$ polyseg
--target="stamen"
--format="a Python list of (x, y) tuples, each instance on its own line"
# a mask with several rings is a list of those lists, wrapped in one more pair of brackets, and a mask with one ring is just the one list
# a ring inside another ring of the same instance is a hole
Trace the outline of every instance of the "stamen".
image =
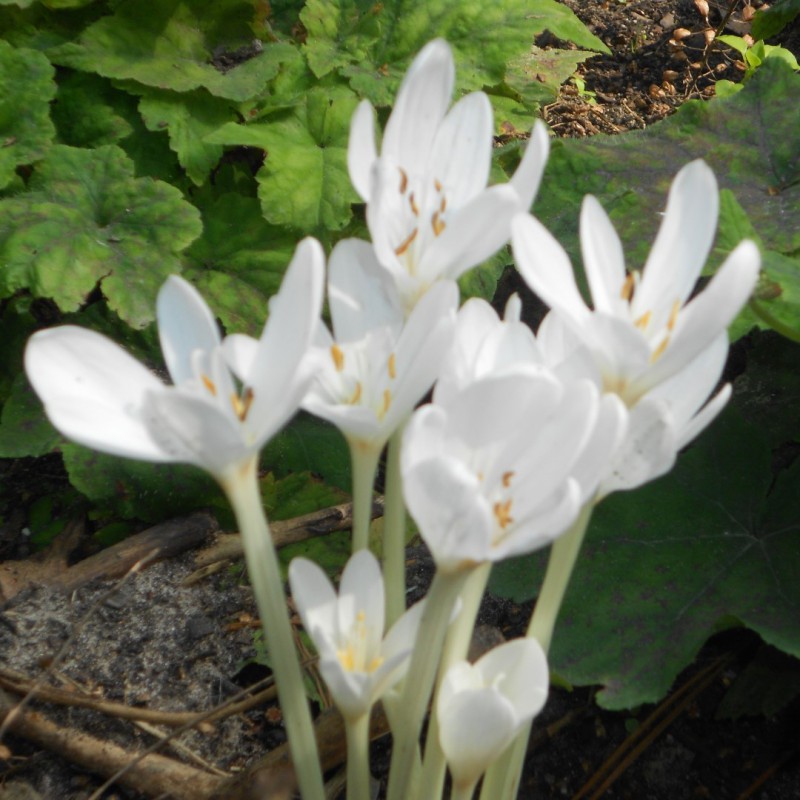
[(506, 488), (508, 488), (515, 473), (514, 471), (505, 471), (502, 476), (502, 485)]
[(344, 368), (344, 360), (345, 362), (344, 352), (335, 344), (333, 344), (330, 349), (331, 355), (335, 365), (336, 371), (341, 372)]
[(437, 192), (441, 193), (443, 188), (441, 183), (438, 179), (434, 179), (434, 185)]
[(446, 225), (444, 221), (440, 219), (440, 213), (441, 212), (437, 211), (433, 214), (431, 222), (434, 233), (438, 237), (442, 232), (445, 229)]
[(241, 422), (244, 422), (251, 407), (254, 399), (254, 394), (252, 388), (247, 387), (244, 392), (241, 398), (235, 393), (231, 393), (231, 401), (235, 414)]
[(398, 246), (395, 250), (396, 255), (401, 256), (407, 251), (411, 244), (417, 236), (417, 228), (414, 228), (407, 238)]
[(650, 360), (651, 364), (655, 363), (663, 354), (667, 347), (670, 339), (670, 335), (667, 335), (653, 352), (651, 355)]
[(396, 358), (393, 352), (388, 359), (388, 370), (389, 376), (392, 380), (396, 378)]
[(377, 656), (372, 659), (368, 665), (367, 664), (366, 671), (369, 673), (371, 673), (378, 669), (384, 662), (384, 658), (381, 656)]
[(201, 377), (202, 382), (205, 387), (213, 396), (217, 396), (217, 389), (214, 383), (207, 375), (203, 374)]
[(675, 300), (671, 309), (670, 315), (667, 324), (667, 328), (669, 331), (673, 331), (681, 308), (681, 304), (680, 300)]
[(514, 522), (510, 512), (513, 501), (510, 499), (503, 503), (498, 502), (493, 505), (493, 511), (501, 530), (506, 530), (504, 529)]
[(398, 167), (400, 174), (401, 178), (400, 185), (399, 189), (401, 194), (405, 193), (408, 186), (408, 177), (405, 171), (400, 167)]
[(413, 190), (409, 195), (409, 201), (412, 213), (416, 216), (419, 216), (419, 209), (415, 199)]
[(635, 285), (635, 277), (634, 273), (629, 273), (626, 277), (622, 287), (620, 295), (622, 299), (629, 302), (632, 298)]
[(446, 210), (447, 203), (447, 199), (445, 195), (442, 195), (442, 196), (439, 209), (440, 213), (444, 214)]
[(355, 666), (354, 656), (350, 645), (348, 648), (337, 651), (337, 656), (341, 665), (346, 671), (351, 672), (354, 670)]
[(652, 317), (651, 311), (647, 311), (634, 321), (634, 326), (640, 330), (644, 330), (647, 328)]
[(378, 419), (383, 420), (389, 409), (391, 405), (392, 399), (390, 390), (386, 389), (383, 394), (383, 403), (381, 409), (378, 414)]
[(356, 385), (354, 393), (349, 402), (349, 404), (354, 405), (359, 403), (362, 395), (362, 386), (360, 382), (356, 382)]

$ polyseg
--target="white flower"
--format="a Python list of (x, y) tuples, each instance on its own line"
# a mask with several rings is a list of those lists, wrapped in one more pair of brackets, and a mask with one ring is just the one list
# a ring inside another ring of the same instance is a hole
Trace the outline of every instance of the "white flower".
[(436, 702), (439, 725), (439, 739), (456, 786), (471, 787), (512, 742), (518, 732), (541, 711), (546, 701), (549, 687), (549, 675), (546, 656), (536, 640), (527, 638), (514, 640), (494, 648), (472, 665), (465, 661), (456, 663), (445, 674)]
[(453, 281), (440, 282), (428, 293), (405, 320), (394, 284), (376, 261), (370, 244), (355, 240), (344, 240), (335, 247), (330, 259), (328, 290), (333, 336), (322, 326), (318, 334), (316, 379), (303, 403), (303, 408), (335, 424), (351, 442), (365, 443), (380, 449), (431, 387), (452, 339), (459, 291)]
[(182, 278), (171, 276), (158, 294), (157, 313), (162, 350), (174, 386), (166, 385), (114, 342), (97, 333), (77, 327), (65, 326), (39, 332), (30, 339), (24, 356), (28, 376), (54, 426), (67, 437), (87, 446), (121, 456), (159, 462), (185, 462), (203, 467), (222, 483), (230, 479), (237, 467), (250, 461), (267, 440), (294, 414), (311, 378), (305, 359), (319, 322), (324, 274), (321, 246), (311, 238), (300, 243), (279, 292), (270, 303), (270, 317), (238, 387), (233, 379), (215, 320), (198, 292)]
[(537, 122), (519, 168), (508, 184), (487, 188), (491, 161), (493, 120), (490, 102), (482, 91), (466, 95), (449, 110), (456, 73), (451, 50), (443, 39), (430, 42), (417, 56), (405, 76), (384, 133), (380, 156), (375, 143), (374, 111), (366, 100), (359, 106), (352, 120), (347, 163), (354, 186), (367, 204), (367, 221), (380, 263), (390, 271), (400, 291), (407, 312), (435, 281), (454, 278), (485, 260), (508, 241), (511, 215), (530, 208), (539, 184), (550, 145), (544, 124)]
[[(465, 386), (447, 405), (425, 405), (414, 414), (404, 436), (401, 462), (406, 503), (440, 570), (455, 571), (467, 566), (521, 554), (546, 546), (573, 522), (585, 497), (584, 483), (596, 482), (607, 453), (593, 444), (599, 410), (597, 389), (587, 380), (566, 386), (543, 370), (521, 368), (516, 371), (482, 379)], [(588, 447), (595, 463), (582, 465), (580, 479), (573, 474)], [(613, 415), (609, 422), (614, 437), (617, 424)]]
[(758, 276), (760, 259), (754, 242), (741, 242), (702, 292), (687, 303), (711, 247), (717, 218), (718, 194), (713, 172), (701, 161), (694, 161), (681, 170), (672, 185), (664, 219), (642, 274), (626, 272), (621, 243), (610, 221), (595, 198), (586, 196), (581, 213), (581, 247), (594, 308), (587, 307), (578, 290), (568, 256), (548, 231), (530, 215), (518, 215), (512, 223), (512, 242), (518, 269), (530, 287), (555, 311), (592, 353), (604, 391), (617, 393), (629, 407), (660, 383), (683, 369), (720, 336), (748, 300)]
[(419, 603), (407, 611), (393, 626), (384, 639), (384, 614), (385, 602), (383, 581), (377, 560), (368, 550), (361, 550), (350, 558), (342, 575), (338, 596), (324, 572), (314, 562), (297, 557), (290, 564), (289, 577), (293, 598), (307, 632), (313, 641), (320, 658), (320, 671), (337, 706), (347, 719), (356, 720), (366, 713), (377, 700), (404, 676), (414, 644), (423, 606)]
[(720, 378), (727, 354), (726, 329), (748, 299), (758, 277), (760, 258), (755, 244), (743, 241), (730, 255), (703, 291), (689, 299), (712, 243), (717, 216), (718, 194), (713, 172), (701, 161), (693, 162), (680, 171), (672, 185), (664, 219), (642, 274), (626, 272), (621, 243), (608, 217), (593, 196), (585, 198), (581, 216), (581, 241), (584, 264), (595, 308), (587, 307), (579, 292), (566, 253), (541, 224), (528, 215), (519, 215), (511, 225), (516, 264), (528, 284), (553, 308), (536, 333), (541, 358), (564, 379), (590, 378), (604, 393), (617, 395), (628, 408), (627, 433), (614, 453), (599, 488), (599, 496), (640, 485), (669, 471), (678, 451), (711, 422), (730, 396), (726, 386), (706, 403)]

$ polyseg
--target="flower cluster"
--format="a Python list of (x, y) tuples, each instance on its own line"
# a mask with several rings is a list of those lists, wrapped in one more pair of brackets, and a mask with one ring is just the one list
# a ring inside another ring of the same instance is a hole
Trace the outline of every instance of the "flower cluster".
[[(586, 197), (581, 213), (581, 247), (593, 305), (583, 302), (566, 252), (529, 212), (549, 153), (547, 131), (537, 122), (518, 169), (508, 184), (487, 186), (492, 152), (492, 109), (485, 93), (470, 93), (451, 106), (455, 69), (449, 45), (436, 39), (420, 52), (402, 83), (377, 152), (374, 109), (364, 101), (352, 120), (348, 162), (353, 183), (364, 202), (371, 242), (347, 238), (335, 245), (326, 268), (330, 330), (321, 320), (325, 275), (324, 253), (313, 238), (300, 242), (259, 340), (234, 333), (223, 338), (208, 307), (191, 284), (173, 275), (160, 290), (157, 307), (162, 353), (173, 384), (166, 385), (122, 349), (99, 334), (68, 326), (36, 333), (27, 346), (25, 367), (50, 419), (65, 436), (88, 446), (130, 458), (195, 464), (209, 471), (224, 488), (235, 510), (273, 662), (301, 793), (306, 800), (322, 800), (322, 777), (277, 563), (258, 494), (257, 463), (261, 447), (300, 407), (338, 426), (350, 446), (354, 468), (353, 554), (336, 589), (318, 565), (301, 558), (291, 562), (289, 581), (295, 605), (319, 655), (319, 671), (344, 719), (348, 743), (348, 798), (369, 798), (368, 722), (373, 705), (381, 699), (395, 736), (388, 800), (440, 797), (447, 766), (456, 798), (470, 798), (483, 775), (483, 798), (511, 798), (531, 721), (546, 701), (548, 683), (546, 653), (560, 602), (593, 507), (608, 493), (641, 485), (670, 469), (681, 448), (716, 417), (731, 392), (727, 386), (715, 392), (727, 353), (726, 329), (748, 298), (759, 273), (759, 253), (751, 241), (737, 247), (702, 292), (692, 295), (713, 240), (718, 204), (717, 182), (700, 160), (681, 169), (670, 190), (663, 222), (643, 271), (627, 269), (619, 238), (597, 199)], [(527, 637), (507, 642), (470, 665), (465, 653), (492, 563), (550, 545), (553, 559)], [(521, 301), (512, 296), (502, 318), (483, 300), (471, 299), (460, 308), (456, 278), (510, 242), (523, 279), (552, 308), (536, 333), (521, 322)], [(406, 506), (438, 567), (428, 597), (405, 612), (403, 556)], [(375, 469), (388, 441), (384, 566), (369, 551), (368, 527)], [(424, 753), (419, 745), (427, 707), (432, 709)], [(432, 401), (417, 407), (433, 387)]]

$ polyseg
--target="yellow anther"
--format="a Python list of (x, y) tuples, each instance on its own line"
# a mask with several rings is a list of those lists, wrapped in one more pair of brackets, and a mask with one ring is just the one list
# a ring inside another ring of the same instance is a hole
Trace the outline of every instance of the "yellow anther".
[(375, 671), (383, 664), (384, 660), (383, 656), (377, 656), (371, 660), (367, 666), (367, 672), (371, 673)]
[(502, 485), (506, 488), (508, 488), (515, 473), (514, 471), (507, 471), (503, 473), (501, 480), (502, 480)]
[(413, 190), (409, 195), (409, 202), (412, 212), (415, 216), (419, 216), (419, 209), (415, 199)]
[(645, 330), (648, 326), (652, 317), (651, 311), (647, 311), (634, 321), (635, 327), (641, 330)]
[(202, 382), (205, 387), (213, 396), (217, 396), (217, 389), (215, 384), (207, 375), (203, 374), (201, 377)]
[(434, 184), (436, 191), (441, 193), (443, 188), (442, 184), (441, 183), (438, 179), (434, 179)]
[(401, 194), (405, 193), (408, 186), (408, 177), (406, 173), (403, 169), (399, 167), (400, 177), (401, 175), (400, 185), (399, 189)]
[(670, 337), (666, 336), (654, 351), (651, 355), (650, 360), (651, 364), (655, 363), (663, 354), (667, 347), (670, 339)]
[(417, 228), (414, 228), (410, 234), (406, 238), (395, 250), (396, 255), (401, 256), (407, 251), (411, 244), (417, 236)]
[(442, 195), (442, 198), (441, 198), (439, 210), (441, 214), (444, 214), (446, 210), (447, 203), (447, 199), (445, 195)]
[(346, 649), (340, 650), (337, 651), (337, 656), (342, 667), (349, 672), (355, 670), (355, 661), (351, 646)]
[(396, 379), (396, 358), (394, 352), (389, 356), (388, 363), (388, 372), (391, 379)]
[(356, 382), (355, 390), (350, 400), (349, 399), (349, 404), (354, 405), (358, 404), (360, 402), (362, 394), (362, 386), (360, 382)]
[(635, 284), (635, 277), (634, 273), (628, 273), (622, 287), (620, 295), (623, 300), (630, 301), (633, 295)]
[(493, 512), (502, 531), (515, 521), (511, 515), (511, 507), (513, 501), (510, 499), (503, 503), (497, 501), (493, 507)]
[(667, 324), (667, 329), (671, 332), (674, 328), (681, 308), (681, 304), (680, 300), (675, 300), (672, 306)]
[(388, 412), (392, 402), (392, 398), (390, 390), (386, 389), (383, 393), (383, 401), (381, 409), (378, 414), (378, 419), (382, 420)]
[(333, 344), (330, 349), (331, 354), (336, 370), (340, 372), (344, 369), (344, 360), (345, 362), (344, 352), (335, 344)]
[(244, 422), (254, 399), (254, 394), (252, 388), (247, 387), (244, 392), (241, 398), (235, 393), (231, 393), (231, 402), (235, 413), (239, 420)]
[(431, 221), (432, 227), (435, 235), (438, 236), (445, 229), (446, 225), (444, 221), (440, 217), (439, 211), (435, 211), (433, 215)]

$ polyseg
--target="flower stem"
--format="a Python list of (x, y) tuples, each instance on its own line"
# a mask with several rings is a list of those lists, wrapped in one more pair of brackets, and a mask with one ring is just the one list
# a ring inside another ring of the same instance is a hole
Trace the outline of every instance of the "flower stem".
[(369, 720), (370, 716), (369, 712), (355, 719), (345, 719), (347, 746), (347, 800), (370, 800), (369, 740)]
[(403, 430), (405, 426), (401, 425), (389, 440), (386, 469), (383, 539), (383, 567), (386, 590), (386, 627), (390, 627), (403, 613), (406, 607), (405, 551), (406, 513), (402, 489), (402, 478), (400, 468), (400, 455)]
[(454, 603), (468, 575), (467, 571), (448, 573), (437, 571), (427, 597), (416, 641), (419, 645), (414, 648), (408, 673), (405, 679), (401, 701), (397, 710), (397, 728), (393, 730), (394, 742), (388, 789), (388, 800), (413, 800), (417, 795), (418, 786), (412, 786), (414, 776), (418, 774), (414, 768), (414, 761), (418, 746), (420, 732), (436, 675), (436, 671)]
[(369, 547), (369, 532), (372, 516), (373, 486), (378, 463), (382, 447), (376, 446), (372, 443), (353, 439), (348, 441), (350, 448), (352, 471), (352, 494), (353, 508), (352, 553)]
[[(492, 566), (491, 562), (486, 562), (471, 572), (460, 594), (462, 605), (458, 615), (449, 628), (445, 642), (438, 673), (437, 690), (447, 670), (455, 663), (466, 658), (468, 652), (477, 615)], [(446, 768), (446, 760), (439, 741), (438, 718), (434, 704), (427, 733), (420, 793), (421, 798), (442, 798)]]
[[(544, 651), (548, 653), (556, 620), (594, 508), (594, 502), (588, 501), (571, 528), (553, 543), (545, 576), (526, 635), (537, 639)], [(485, 776), (480, 797), (484, 800), (514, 800), (517, 794), (532, 724), (528, 723), (520, 731), (511, 747), (490, 767)]]
[(241, 533), (248, 571), (271, 660), (297, 780), (303, 800), (324, 800), (324, 790), (314, 731), (304, 687), (302, 673), (295, 646), (277, 557), (260, 497), (256, 468), (257, 462), (255, 457), (246, 464), (236, 467), (236, 471), (220, 482), (234, 511)]

